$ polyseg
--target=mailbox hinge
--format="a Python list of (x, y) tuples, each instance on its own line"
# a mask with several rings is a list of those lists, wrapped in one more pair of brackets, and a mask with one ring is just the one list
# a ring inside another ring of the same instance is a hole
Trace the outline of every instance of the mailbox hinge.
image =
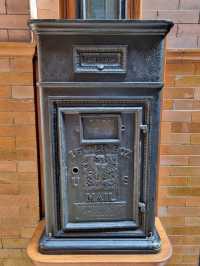
[(139, 208), (141, 213), (145, 213), (146, 211), (146, 204), (142, 202), (139, 202)]
[(143, 134), (147, 134), (148, 130), (148, 125), (142, 124), (141, 123), (140, 128)]

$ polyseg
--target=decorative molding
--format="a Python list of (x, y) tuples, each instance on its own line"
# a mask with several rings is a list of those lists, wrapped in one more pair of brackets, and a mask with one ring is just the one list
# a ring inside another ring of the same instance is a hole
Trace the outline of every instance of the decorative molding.
[(0, 55), (1, 57), (6, 56), (6, 57), (11, 56), (33, 56), (35, 53), (36, 48), (36, 44), (34, 43), (29, 43), (11, 42), (0, 42)]

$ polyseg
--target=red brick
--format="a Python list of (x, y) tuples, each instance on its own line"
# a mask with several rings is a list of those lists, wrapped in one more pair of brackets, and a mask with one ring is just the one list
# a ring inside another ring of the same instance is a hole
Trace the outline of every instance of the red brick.
[(0, 99), (0, 111), (10, 112), (13, 111), (19, 112), (22, 111), (34, 111), (34, 107), (35, 108), (33, 100), (24, 100), (6, 99)]
[(24, 172), (22, 173), (17, 173), (17, 174), (19, 181), (20, 182), (25, 183), (26, 181), (26, 183), (30, 182), (34, 183), (38, 178), (38, 174), (37, 172), (35, 173), (30, 173)]
[(14, 258), (10, 259), (6, 259), (4, 262), (4, 266), (33, 266), (32, 262), (31, 261), (31, 260), (26, 257), (27, 258), (13, 259)]
[(18, 1), (10, 0), (6, 0), (7, 13), (10, 14), (28, 14), (29, 6), (28, 0), (22, 0)]
[(21, 237), (24, 238), (28, 238), (28, 239), (32, 238), (33, 234), (35, 230), (35, 227), (23, 227), (25, 228), (21, 228)]
[(19, 185), (17, 184), (1, 184), (0, 189), (0, 194), (3, 195), (15, 195), (19, 194)]
[(8, 30), (4, 29), (5, 30), (0, 30), (0, 40), (1, 42), (5, 42), (8, 41)]
[[(187, 196), (198, 196), (199, 198), (200, 194), (200, 190), (199, 187), (168, 187), (167, 190), (168, 195), (171, 196), (182, 196), (186, 197)], [(192, 215), (191, 214), (190, 212), (189, 214), (190, 208), (188, 208), (188, 213), (183, 213), (178, 215), (183, 216), (199, 216), (200, 214), (196, 213), (194, 213), (196, 212), (191, 210), (191, 212), (194, 214)], [(200, 211), (200, 208), (199, 209)]]
[(183, 217), (163, 217), (162, 216), (161, 221), (165, 228), (166, 227), (171, 227), (172, 225), (175, 226), (184, 226), (185, 224), (185, 218)]
[(173, 144), (175, 145), (161, 145), (160, 149), (160, 153), (164, 155), (200, 155), (200, 145), (179, 145)]
[(174, 99), (173, 105), (174, 109), (179, 110), (199, 110), (200, 106), (200, 101), (191, 100), (189, 99), (185, 100), (181, 100), (180, 98), (180, 100), (176, 99), (175, 101)]
[[(192, 256), (187, 255), (183, 256), (184, 255), (177, 255), (173, 257), (172, 258), (170, 261), (170, 263), (176, 263), (174, 264), (181, 263), (181, 266), (187, 266), (191, 265), (192, 263), (196, 265), (197, 265), (198, 261), (198, 256), (190, 255)], [(185, 265), (184, 264), (185, 262)]]
[(183, 9), (189, 10), (190, 9), (200, 9), (200, 4), (199, 0), (191, 0), (193, 1), (189, 0), (180, 0), (180, 8)]
[(174, 133), (169, 133), (165, 132), (161, 127), (161, 143), (164, 144), (190, 144), (190, 134), (186, 134), (182, 133), (181, 134), (177, 133), (178, 134)]
[(3, 85), (1, 86), (0, 87), (0, 98), (7, 98), (11, 96), (11, 87), (9, 86)]
[(18, 161), (17, 171), (20, 172), (36, 172), (37, 169), (36, 164), (35, 162), (29, 161), (20, 161), (19, 163)]
[(169, 99), (165, 99), (163, 102), (162, 106), (163, 110), (168, 110), (173, 109), (173, 100)]
[(35, 126), (26, 125), (23, 125), (16, 127), (15, 132), (17, 137), (19, 137), (23, 136), (24, 133), (26, 133), (26, 137), (28, 138), (31, 137), (35, 137), (36, 131), (36, 130)]
[(16, 112), (13, 114), (14, 118), (14, 123), (17, 125), (34, 125), (35, 123), (35, 113), (33, 112)]
[(161, 168), (165, 168), (168, 172), (169, 176), (199, 176), (200, 172), (200, 167), (186, 166), (168, 166), (164, 167), (164, 166)]
[(34, 138), (28, 138), (21, 136), (22, 137), (17, 137), (16, 140), (16, 148), (19, 149), (36, 149), (36, 139)]
[(189, 165), (196, 166), (200, 166), (200, 156), (191, 156), (187, 159), (189, 159)]
[(199, 226), (200, 222), (200, 217), (185, 217), (185, 221), (186, 225), (194, 225), (192, 226), (196, 225)]
[(166, 165), (179, 166), (177, 165), (181, 166), (179, 165), (185, 166), (183, 165), (188, 165), (188, 157), (184, 156), (179, 156), (175, 155), (177, 156), (165, 155), (161, 155), (160, 158), (160, 165)]
[(33, 99), (34, 95), (33, 91), (33, 87), (31, 86), (12, 86), (12, 98), (21, 99)]
[(47, 9), (52, 10), (57, 8), (58, 7), (58, 3), (57, 0), (38, 0), (38, 8), (41, 9)]
[[(169, 38), (167, 40), (167, 47), (172, 48), (170, 49), (175, 49), (182, 48), (180, 49), (193, 48), (197, 48), (198, 46), (198, 37), (196, 36), (190, 36), (192, 35), (186, 36), (182, 36), (182, 35), (180, 36), (169, 36)], [(181, 25), (180, 23), (179, 25)]]
[(200, 75), (177, 75), (175, 81), (175, 86), (190, 87), (198, 87), (200, 82)]
[(157, 19), (157, 14), (158, 14), (156, 10), (144, 10), (143, 9), (142, 14), (143, 19), (148, 19), (146, 20), (150, 19), (154, 19), (153, 20)]
[(15, 172), (17, 168), (16, 167), (16, 162), (12, 161), (0, 161), (0, 172), (9, 172), (7, 171), (11, 172)]
[(0, 14), (5, 14), (6, 12), (6, 4), (5, 0), (0, 0)]
[(199, 122), (200, 120), (200, 111), (196, 111), (192, 113), (192, 121), (195, 122)]
[(3, 151), (1, 150), (11, 151), (15, 150), (16, 146), (15, 143), (15, 138), (9, 137), (0, 137), (0, 150)]
[(199, 100), (200, 100), (200, 88), (195, 88), (194, 91), (194, 99)]
[(200, 208), (198, 207), (168, 207), (168, 215), (171, 216), (177, 216), (177, 215), (181, 217), (186, 216), (191, 216), (189, 217), (198, 216), (200, 215)]
[[(178, 28), (178, 36), (187, 36), (185, 37), (191, 36), (195, 36), (195, 37), (200, 35), (200, 25), (198, 24), (180, 24)], [(182, 23), (186, 23), (185, 21)]]
[(179, 3), (179, 1), (177, 0), (172, 0), (168, 2), (163, 0), (150, 0), (152, 1), (147, 0), (143, 0), (143, 9), (146, 10), (144, 9), (151, 10), (155, 10), (159, 9), (163, 10), (163, 9), (167, 10), (171, 10), (178, 9)]
[(173, 249), (173, 253), (176, 254), (181, 254), (194, 255), (198, 255), (199, 253), (199, 247), (197, 246), (191, 245), (193, 246), (187, 245), (183, 246), (179, 245), (178, 246), (174, 246)]
[(10, 59), (10, 65), (11, 71), (22, 72), (31, 72), (32, 74), (33, 68), (32, 58), (28, 57), (25, 57), (21, 56), (19, 57), (14, 57)]
[(160, 19), (164, 19), (171, 20), (175, 23), (198, 23), (199, 15), (199, 11), (197, 10), (171, 10), (170, 12), (167, 10), (158, 10), (158, 18)]
[[(17, 183), (19, 181), (18, 174), (15, 172), (1, 172), (0, 177), (0, 184), (4, 184)], [(2, 204), (2, 198), (0, 198), (1, 199), (0, 204), (1, 206)], [(4, 198), (6, 197), (4, 196), (3, 196)], [(8, 168), (7, 170), (9, 170)]]
[(173, 176), (171, 177), (164, 177), (160, 178), (159, 183), (159, 185), (166, 186), (184, 186), (188, 185), (188, 178), (186, 177), (182, 177), (184, 176), (178, 177)]
[(0, 125), (10, 125), (14, 123), (14, 119), (13, 114), (12, 112), (0, 112)]
[(54, 9), (56, 8), (52, 9), (47, 9), (45, 6), (45, 9), (38, 9), (38, 18), (45, 19), (58, 19), (59, 17), (59, 10)]
[[(200, 171), (197, 175), (196, 173), (196, 176), (188, 177), (188, 185), (194, 187), (195, 186), (196, 187), (200, 187)], [(197, 168), (199, 168), (198, 166)]]
[(182, 75), (187, 74), (195, 74), (196, 70), (196, 67), (194, 63), (188, 62), (190, 63), (184, 63), (184, 65), (181, 61), (181, 63), (176, 62), (178, 63), (169, 63), (166, 65), (166, 69), (165, 71), (171, 75), (175, 75), (180, 74)]
[(8, 40), (12, 42), (16, 41), (18, 42), (20, 41), (27, 42), (31, 40), (31, 36), (29, 31), (27, 30), (19, 30), (9, 29), (8, 32)]
[(164, 97), (169, 99), (192, 99), (194, 96), (194, 90), (196, 89), (192, 88), (187, 88), (175, 87), (177, 88), (173, 87), (165, 87), (163, 93)]
[(15, 128), (11, 126), (1, 126), (0, 129), (0, 137), (10, 137), (15, 136)]
[(27, 161), (31, 161), (36, 160), (37, 156), (36, 158), (36, 152), (35, 150), (25, 149), (18, 149), (16, 152), (16, 154), (17, 160), (24, 161), (24, 160)]
[(9, 58), (0, 58), (0, 72), (9, 72), (10, 70), (10, 63), (9, 60), (10, 62)]
[(194, 123), (196, 122), (191, 123), (183, 122), (173, 122), (171, 126), (171, 131), (174, 133), (200, 133), (200, 123)]
[(24, 239), (3, 239), (2, 241), (3, 245), (3, 248), (12, 249), (19, 249), (26, 248), (27, 244), (28, 246), (28, 241), (30, 240)]
[(168, 234), (173, 235), (193, 235), (195, 234), (200, 235), (200, 227), (198, 226), (186, 226), (182, 227), (172, 227), (167, 229)]
[(22, 257), (22, 253), (21, 250), (17, 249), (19, 250), (15, 249), (16, 250), (12, 249), (14, 250), (6, 249), (1, 249), (0, 252), (0, 258), (3, 259), (7, 259), (3, 261), (6, 262), (6, 261), (8, 258), (12, 258), (16, 260), (17, 260), (17, 259)]
[(0, 160), (6, 161), (10, 161), (18, 159), (17, 158), (16, 151), (14, 150), (9, 151), (11, 150), (1, 150), (0, 155)]
[(191, 207), (200, 207), (200, 198), (198, 195), (197, 197), (191, 196), (193, 197), (188, 197), (186, 201), (186, 206)]
[(33, 78), (32, 73), (21, 73), (19, 76), (19, 73), (15, 72), (8, 72), (4, 73), (0, 73), (0, 84), (3, 85), (31, 85), (33, 82)]
[(189, 112), (181, 111), (167, 110), (163, 110), (162, 115), (162, 120), (171, 122), (172, 121), (176, 121), (180, 122), (181, 121), (186, 122), (190, 122), (192, 117), (192, 114)]
[(158, 200), (159, 207), (160, 206), (167, 206), (165, 207), (172, 206), (176, 207), (181, 206), (179, 207), (183, 206), (182, 207), (186, 206), (186, 199), (182, 198), (168, 198), (170, 197), (166, 198), (167, 197), (163, 198), (162, 198)]
[(191, 137), (191, 144), (200, 144), (200, 134), (192, 134)]
[(28, 16), (26, 15), (1, 15), (0, 18), (0, 28), (3, 29), (27, 29), (27, 24)]
[(171, 75), (169, 75), (168, 72), (165, 76), (165, 86), (168, 87), (173, 87), (175, 83), (175, 76)]

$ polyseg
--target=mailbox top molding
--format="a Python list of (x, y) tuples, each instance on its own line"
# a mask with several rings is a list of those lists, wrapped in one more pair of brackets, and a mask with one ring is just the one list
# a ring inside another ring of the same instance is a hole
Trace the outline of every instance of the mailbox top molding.
[(165, 36), (170, 30), (174, 26), (173, 22), (161, 20), (100, 20), (67, 20), (45, 19), (35, 19), (29, 21), (29, 25), (34, 32), (39, 35), (44, 35), (48, 34), (61, 35), (65, 34), (72, 35), (91, 35), (89, 34), (100, 35), (104, 34), (113, 35), (160, 35)]

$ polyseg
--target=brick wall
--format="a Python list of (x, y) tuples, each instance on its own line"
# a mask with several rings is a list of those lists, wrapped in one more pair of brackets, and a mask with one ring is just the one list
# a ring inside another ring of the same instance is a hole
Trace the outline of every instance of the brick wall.
[(184, 52), (178, 51), (176, 52), (168, 52), (166, 71), (166, 86), (164, 90), (164, 98), (162, 115), (161, 138), (160, 154), (159, 191), (159, 214), (173, 245), (174, 255), (169, 265), (184, 266), (198, 266), (200, 247), (200, 90), (199, 86), (200, 82), (200, 52)]
[(27, 21), (29, 17), (29, 0), (0, 0), (0, 41), (30, 41), (30, 33), (28, 30), (27, 25)]
[(173, 48), (199, 48), (200, 46), (200, 1), (198, 0), (143, 0), (143, 18), (148, 19), (167, 19), (171, 20), (176, 23), (175, 26), (170, 34), (169, 38), (168, 47)]
[(0, 266), (25, 266), (32, 265), (26, 255), (26, 247), (37, 223), (39, 219), (38, 194), (38, 179), (36, 161), (35, 114), (33, 89), (32, 58), (35, 50), (33, 45), (20, 43), (0, 43)]
[(59, 1), (57, 0), (37, 0), (37, 14), (38, 18), (48, 19), (48, 18), (52, 19), (56, 19), (60, 17), (60, 12)]

